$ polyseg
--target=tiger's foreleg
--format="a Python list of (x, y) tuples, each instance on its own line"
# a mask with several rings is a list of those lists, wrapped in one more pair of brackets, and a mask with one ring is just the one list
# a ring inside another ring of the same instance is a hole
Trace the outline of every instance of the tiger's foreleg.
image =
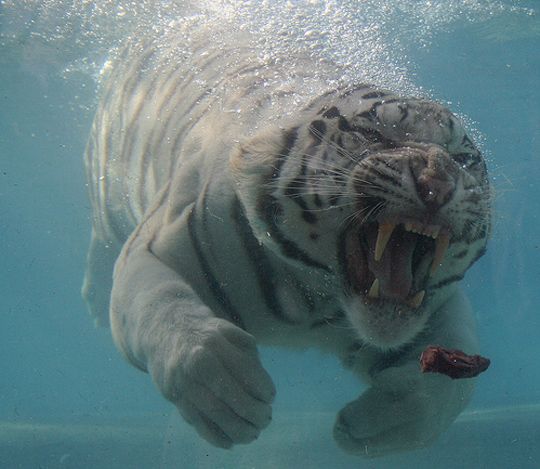
[(419, 358), (424, 347), (429, 344), (441, 344), (475, 353), (477, 346), (470, 306), (464, 297), (458, 292), (440, 309), (432, 319), (428, 333), (406, 356), (406, 361), (399, 366), (388, 367), (372, 376), (371, 386), (360, 397), (343, 408), (338, 415), (334, 431), (334, 436), (341, 447), (349, 452), (371, 457), (428, 446), (450, 425), (469, 402), (474, 386), (474, 379), (451, 380), (448, 376), (422, 373), (419, 364)]
[(187, 422), (194, 426), (200, 435), (215, 446), (227, 448), (234, 444), (252, 442), (271, 421), (271, 403), (276, 392), (271, 379), (260, 363), (254, 337), (228, 321), (216, 317), (177, 272), (165, 264), (142, 243), (138, 244), (131, 242), (123, 251), (115, 269), (111, 306), (111, 328), (116, 345), (134, 365), (150, 373), (161, 393), (176, 406)]

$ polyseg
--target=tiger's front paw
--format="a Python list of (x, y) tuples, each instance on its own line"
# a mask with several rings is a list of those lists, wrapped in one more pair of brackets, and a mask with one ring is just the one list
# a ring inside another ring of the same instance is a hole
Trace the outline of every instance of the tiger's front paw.
[(273, 382), (260, 363), (254, 337), (227, 321), (215, 318), (207, 321), (189, 338), (181, 337), (163, 353), (158, 354), (158, 359), (152, 360), (150, 368), (154, 380), (166, 398), (173, 402), (187, 422), (194, 426), (198, 433), (209, 442), (218, 447), (228, 448), (235, 444), (249, 443), (257, 438), (261, 431), (271, 422), (271, 406), (275, 393)]
[(334, 430), (334, 437), (339, 445), (348, 452), (363, 455), (367, 457), (374, 457), (397, 452), (410, 450), (423, 447), (429, 444), (437, 435), (430, 423), (430, 418), (420, 399), (412, 395), (400, 397), (385, 393), (372, 388), (355, 401), (348, 404), (338, 415)]
[(373, 457), (422, 448), (430, 445), (453, 421), (469, 400), (472, 383), (457, 383), (444, 376), (422, 376), (409, 380), (402, 376), (399, 382), (392, 383), (397, 376), (370, 388), (357, 399), (343, 408), (338, 415), (334, 430), (334, 437), (339, 445), (348, 452)]

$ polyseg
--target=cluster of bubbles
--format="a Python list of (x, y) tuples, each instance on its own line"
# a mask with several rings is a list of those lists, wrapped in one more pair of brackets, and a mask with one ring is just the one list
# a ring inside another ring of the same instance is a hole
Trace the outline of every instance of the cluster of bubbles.
[[(416, 91), (409, 78), (407, 52), (410, 47), (428, 47), (433, 35), (458, 23), (481, 22), (514, 9), (497, 0), (203, 0), (199, 1), (149, 0), (83, 0), (75, 2), (68, 0), (5, 0), (1, 3), (0, 20), (0, 47), (29, 61), (42, 60), (64, 72), (83, 72), (98, 77), (112, 52), (128, 38), (138, 35), (150, 35), (166, 37), (184, 22), (194, 17), (217, 30), (245, 31), (251, 44), (261, 56), (273, 57), (301, 54), (319, 60), (333, 61), (343, 72), (343, 80), (350, 82), (367, 81), (398, 90)], [(221, 40), (220, 32), (213, 40)]]

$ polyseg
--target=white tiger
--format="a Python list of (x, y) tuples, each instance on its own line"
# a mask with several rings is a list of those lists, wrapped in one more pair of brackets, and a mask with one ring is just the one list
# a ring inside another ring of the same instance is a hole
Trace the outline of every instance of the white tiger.
[(207, 44), (205, 31), (181, 29), (161, 44), (132, 42), (116, 61), (104, 90), (87, 148), (86, 161), (94, 221), (83, 294), (98, 322), (107, 323), (110, 296), (110, 323), (115, 343), (133, 365), (150, 373), (157, 387), (202, 437), (220, 448), (253, 441), (270, 422), (274, 385), (259, 361), (256, 343), (302, 347), (316, 346), (339, 355), (344, 365), (359, 374), (371, 387), (339, 412), (333, 435), (346, 451), (370, 456), (422, 447), (432, 442), (468, 404), (474, 380), (453, 380), (443, 375), (422, 375), (417, 358), (426, 345), (435, 344), (474, 353), (477, 347), (471, 310), (457, 285), (465, 272), (484, 252), (490, 224), (490, 189), (484, 161), (457, 118), (441, 105), (422, 99), (402, 97), (364, 84), (335, 88), (339, 68), (301, 56), (270, 58), (230, 43)]

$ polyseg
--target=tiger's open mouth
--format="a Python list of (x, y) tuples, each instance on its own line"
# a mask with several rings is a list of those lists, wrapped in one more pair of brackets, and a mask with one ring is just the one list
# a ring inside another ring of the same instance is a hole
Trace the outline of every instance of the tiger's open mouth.
[(406, 220), (407, 221), (372, 223), (365, 225), (359, 230), (351, 230), (346, 234), (345, 251), (346, 274), (351, 292), (363, 297), (367, 303), (388, 302), (406, 305), (413, 309), (418, 308), (423, 302), (426, 292), (425, 288), (429, 278), (442, 263), (450, 241), (449, 230), (439, 225), (423, 224), (416, 221)]

